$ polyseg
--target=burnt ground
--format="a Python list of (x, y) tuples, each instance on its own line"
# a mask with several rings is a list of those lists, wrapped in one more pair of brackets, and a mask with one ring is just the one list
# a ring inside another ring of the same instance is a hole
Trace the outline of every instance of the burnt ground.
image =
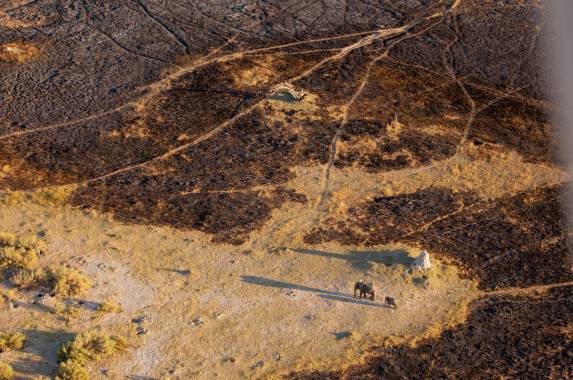
[[(217, 243), (243, 244), (270, 219), (273, 211), (292, 201), (315, 207), (299, 190), (288, 188), (296, 166), (324, 166), (323, 186), (327, 195), (330, 168), (342, 169), (357, 168), (372, 174), (435, 166), (453, 157), (463, 157), (470, 144), (506, 154), (515, 153), (526, 163), (556, 165), (548, 88), (539, 72), (545, 53), (542, 3), (535, 1), (328, 1), (232, 1), (144, 0), (93, 2), (67, 0), (32, 2), (11, 0), (0, 6), (0, 190), (31, 190), (52, 186), (74, 186), (68, 201), (71, 206), (105, 213), (122, 222), (161, 225), (206, 232)], [(432, 188), (408, 194), (380, 195), (347, 206), (344, 215), (330, 215), (305, 235), (307, 244), (332, 241), (353, 245), (374, 245), (395, 242), (422, 245), (459, 265), (486, 290), (552, 284), (572, 280), (566, 240), (569, 233), (559, 209), (559, 188), (540, 188), (493, 199), (481, 199), (471, 192), (457, 193), (445, 188)], [(472, 377), (473, 362), (459, 362), (454, 344), (442, 338), (441, 365), (410, 361), (418, 355), (433, 361), (427, 352), (396, 348), (370, 363), (350, 370), (351, 377), (384, 376), (395, 361), (407, 361), (407, 377)], [(470, 314), (484, 326), (504, 325), (516, 337), (524, 331), (507, 324), (519, 321), (561, 323), (544, 308), (511, 310), (512, 317), (498, 317), (493, 310), (479, 306)], [(267, 99), (277, 84), (288, 85), (307, 94), (295, 108), (281, 107)], [(500, 365), (498, 374), (514, 377), (534, 368), (523, 365), (550, 358), (531, 354), (513, 370)], [(560, 334), (548, 328), (527, 337), (525, 345), (536, 352), (544, 351), (535, 346), (545, 333), (551, 342)], [(494, 350), (488, 356), (497, 360), (514, 360), (513, 354)], [(450, 333), (466, 336), (468, 325)], [(449, 367), (451, 372), (424, 372)], [(526, 298), (523, 305), (538, 307)], [(485, 343), (476, 352), (487, 353)], [(570, 363), (571, 355), (560, 358)]]
[(292, 375), (292, 379), (340, 379), (344, 378), (359, 379), (418, 379), (475, 378), (488, 379), (511, 378), (560, 379), (570, 378), (573, 373), (573, 349), (570, 325), (573, 307), (572, 300), (573, 286), (550, 289), (546, 294), (528, 296), (507, 294), (493, 295), (479, 300), (470, 306), (470, 312), (466, 324), (444, 331), (439, 338), (422, 340), (414, 348), (406, 345), (389, 348), (373, 348), (370, 356), (363, 365), (353, 366), (343, 371), (301, 373)]
[(479, 280), (481, 289), (490, 289), (511, 286), (527, 286), (569, 281), (573, 279), (567, 242), (568, 230), (561, 212), (561, 188), (538, 189), (493, 201), (481, 201), (469, 193), (453, 193), (448, 189), (431, 188), (411, 194), (375, 198), (349, 210), (348, 219), (340, 220), (332, 218), (305, 236), (307, 243), (316, 243), (335, 240), (350, 245), (364, 244), (371, 245), (404, 242), (418, 243), (435, 252), (444, 259), (454, 261), (467, 270), (467, 275)]
[[(33, 3), (16, 2), (3, 8), (0, 36), (6, 57), (0, 63), (3, 78), (2, 133), (0, 137), (0, 189), (27, 190), (49, 185), (78, 185), (70, 204), (109, 213), (121, 221), (161, 224), (213, 233), (215, 240), (241, 243), (287, 198), (248, 190), (253, 187), (274, 186), (279, 192), (292, 176), (290, 169), (298, 165), (322, 165), (330, 161), (337, 168), (356, 166), (375, 172), (423, 166), (454, 156), (468, 140), (518, 152), (529, 162), (551, 162), (551, 125), (547, 120), (542, 81), (535, 71), (541, 55), (539, 21), (543, 11), (532, 3), (527, 7), (496, 3), (466, 2), (452, 10), (452, 4), (414, 1), (348, 4), (262, 1), (254, 4), (131, 1), (106, 3), (101, 5), (68, 1)], [(266, 100), (274, 84), (288, 83), (315, 96), (313, 113), (271, 111)], [(229, 198), (234, 207), (211, 208), (203, 205)], [(19, 54), (27, 46), (35, 47), (30, 56)], [(210, 194), (214, 191), (236, 191), (228, 196)], [(331, 146), (336, 140), (337, 154), (331, 158)]]

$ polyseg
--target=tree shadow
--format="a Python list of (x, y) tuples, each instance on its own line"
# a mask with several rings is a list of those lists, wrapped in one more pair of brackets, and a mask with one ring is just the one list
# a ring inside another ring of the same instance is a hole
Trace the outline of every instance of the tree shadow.
[(294, 252), (330, 258), (345, 260), (349, 262), (352, 266), (354, 268), (362, 270), (368, 270), (371, 263), (382, 264), (389, 267), (395, 265), (400, 265), (405, 267), (409, 267), (414, 263), (415, 259), (409, 256), (408, 252), (404, 250), (372, 251), (350, 251), (347, 253), (340, 253), (330, 252), (308, 249), (290, 249)]
[(275, 288), (296, 290), (318, 294), (319, 297), (326, 299), (367, 306), (383, 307), (387, 309), (386, 305), (363, 299), (357, 299), (353, 297), (353, 295), (315, 288), (274, 280), (261, 277), (241, 275), (241, 281), (251, 284)]
[(17, 300), (13, 303), (15, 308), (20, 308), (46, 313), (52, 313), (53, 309), (49, 306), (38, 303), (19, 301), (21, 300)]
[(63, 344), (73, 338), (76, 334), (62, 330), (50, 331), (27, 329), (23, 329), (19, 331), (26, 336), (26, 342), (22, 351), (34, 357), (17, 360), (11, 363), (15, 371), (19, 374), (27, 376), (51, 376), (57, 367), (57, 351)]

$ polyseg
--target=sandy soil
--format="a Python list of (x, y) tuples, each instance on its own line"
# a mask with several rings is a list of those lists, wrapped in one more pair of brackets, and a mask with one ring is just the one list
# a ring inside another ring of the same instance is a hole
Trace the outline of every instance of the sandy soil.
[[(426, 289), (421, 283), (421, 274), (410, 270), (409, 265), (416, 250), (409, 247), (380, 247), (376, 250), (364, 251), (330, 244), (309, 249), (304, 247), (246, 250), (222, 246), (208, 246), (206, 237), (170, 229), (122, 225), (69, 209), (48, 209), (32, 203), (4, 209), (0, 221), (0, 229), (22, 233), (46, 231), (53, 262), (66, 262), (86, 272), (94, 279), (95, 287), (85, 299), (91, 302), (113, 301), (121, 305), (123, 313), (93, 317), (94, 311), (85, 310), (82, 318), (68, 326), (69, 330), (57, 332), (55, 318), (44, 310), (17, 309), (0, 317), (0, 322), (15, 329), (28, 327), (56, 336), (52, 343), (32, 338), (18, 368), (24, 373), (48, 373), (53, 367), (57, 346), (73, 332), (95, 326), (127, 325), (131, 318), (146, 316), (142, 326), (150, 332), (134, 340), (136, 344), (110, 373), (125, 375), (155, 376), (170, 374), (182, 379), (192, 375), (205, 378), (263, 377), (300, 366), (344, 364), (359, 357), (368, 344), (393, 335), (420, 335), (431, 325), (447, 322), (473, 289), (473, 284), (459, 279), (455, 268), (436, 263)], [(375, 302), (354, 300), (350, 294), (354, 280), (374, 281), (379, 297)], [(396, 311), (384, 307), (381, 298), (386, 295), (395, 297), (399, 307)], [(30, 301), (32, 295), (21, 294), (21, 300)], [(30, 365), (41, 357), (44, 365)]]
[[(45, 235), (51, 253), (44, 260), (51, 264), (67, 263), (87, 273), (94, 281), (94, 288), (86, 297), (81, 316), (65, 326), (46, 310), (27, 307), (0, 314), (0, 323), (12, 329), (24, 329), (32, 334), (25, 353), (14, 359), (21, 374), (49, 374), (55, 366), (55, 350), (74, 332), (96, 327), (125, 331), (132, 336), (132, 346), (120, 360), (92, 369), (95, 377), (103, 371), (110, 376), (172, 376), (176, 378), (266, 378), (299, 368), (333, 368), (356, 362), (371, 344), (398, 337), (406, 340), (441, 331), (445, 327), (465, 320), (465, 306), (477, 293), (473, 282), (461, 279), (455, 267), (440, 263), (427, 273), (428, 283), (409, 265), (420, 248), (404, 246), (345, 247), (335, 243), (307, 246), (302, 241), (305, 232), (331, 212), (345, 213), (345, 205), (391, 186), (392, 193), (413, 191), (438, 185), (458, 190), (472, 190), (482, 197), (494, 197), (559, 181), (564, 173), (550, 166), (524, 163), (514, 157), (496, 156), (486, 159), (454, 158), (426, 168), (371, 175), (354, 169), (332, 169), (329, 195), (324, 207), (317, 207), (322, 192), (320, 167), (298, 167), (297, 176), (289, 185), (308, 196), (308, 205), (288, 204), (274, 211), (271, 220), (246, 243), (240, 247), (211, 244), (209, 235), (159, 227), (120, 224), (105, 216), (85, 213), (60, 205), (62, 194), (57, 192), (52, 198), (36, 194), (28, 199), (12, 196), (0, 215), (0, 230)], [(374, 302), (353, 299), (351, 293), (354, 282), (362, 279), (375, 284), (378, 299)], [(93, 311), (93, 305), (105, 301), (121, 304), (122, 313), (104, 314)], [(384, 296), (396, 297), (398, 310), (387, 309), (382, 301)], [(146, 328), (147, 334), (135, 336), (137, 326)], [(22, 301), (31, 300), (32, 294), (19, 294)], [(141, 317), (144, 321), (136, 325), (129, 320)]]

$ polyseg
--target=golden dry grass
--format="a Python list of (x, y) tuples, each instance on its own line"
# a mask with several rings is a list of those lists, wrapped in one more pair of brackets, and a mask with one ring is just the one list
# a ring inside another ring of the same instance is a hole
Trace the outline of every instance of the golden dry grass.
[(21, 64), (26, 62), (32, 59), (38, 55), (40, 51), (36, 45), (28, 43), (22, 42), (9, 42), (11, 43), (0, 44), (0, 60), (19, 63)]

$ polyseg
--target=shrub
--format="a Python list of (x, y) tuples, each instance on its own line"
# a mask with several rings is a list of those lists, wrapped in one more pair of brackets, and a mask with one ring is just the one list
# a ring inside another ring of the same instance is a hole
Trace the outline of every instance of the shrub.
[(3, 352), (16, 349), (21, 349), (24, 345), (26, 339), (24, 335), (20, 333), (16, 333), (12, 334), (0, 332), (0, 352)]
[(57, 380), (88, 380), (89, 376), (87, 370), (83, 366), (83, 365), (73, 360), (68, 360), (60, 363), (57, 376), (56, 377)]
[(45, 251), (46, 247), (45, 242), (40, 239), (36, 236), (32, 235), (24, 236), (18, 238), (16, 246), (22, 249), (33, 250), (39, 252)]
[(54, 313), (57, 315), (66, 322), (69, 322), (76, 318), (78, 318), (80, 314), (80, 310), (76, 307), (71, 305), (67, 305), (62, 302), (57, 302), (54, 306)]
[(71, 360), (83, 365), (88, 361), (93, 361), (98, 360), (106, 356), (110, 356), (125, 349), (126, 345), (125, 341), (122, 337), (112, 336), (98, 332), (90, 331), (84, 333), (78, 334), (73, 340), (69, 341), (62, 346), (58, 352), (58, 361), (62, 362), (66, 362)]
[(117, 304), (109, 302), (102, 302), (104, 303), (100, 303), (97, 307), (97, 310), (101, 312), (119, 313), (122, 311), (120, 306)]
[(38, 261), (38, 256), (36, 250), (22, 247), (7, 246), (0, 249), (0, 269), (16, 270), (25, 269), (32, 269), (37, 265)]
[(12, 273), (12, 274), (9, 278), (10, 281), (20, 289), (29, 289), (37, 286), (41, 286), (46, 284), (47, 280), (47, 275), (45, 270), (41, 269), (21, 269)]
[(17, 242), (17, 238), (15, 234), (7, 232), (1, 232), (0, 230), (0, 247), (7, 246), (15, 246)]
[(0, 380), (12, 380), (14, 377), (14, 372), (11, 365), (7, 363), (4, 362), (0, 362)]
[(91, 287), (89, 279), (79, 271), (65, 268), (38, 268), (39, 255), (45, 250), (45, 244), (35, 236), (23, 237), (18, 238), (13, 234), (4, 232), (0, 232), (0, 268), (1, 274), (5, 276), (14, 284), (19, 288), (24, 289), (32, 288), (38, 286), (48, 288), (50, 292), (62, 297), (79, 296)]
[(78, 296), (87, 291), (91, 286), (91, 282), (88, 277), (76, 270), (61, 267), (53, 269), (51, 267), (48, 271), (48, 280), (51, 286), (51, 291), (58, 296), (65, 297)]
[(15, 298), (15, 295), (14, 290), (10, 289), (5, 290), (7, 291), (0, 291), (0, 304), (6, 303), (11, 300)]

